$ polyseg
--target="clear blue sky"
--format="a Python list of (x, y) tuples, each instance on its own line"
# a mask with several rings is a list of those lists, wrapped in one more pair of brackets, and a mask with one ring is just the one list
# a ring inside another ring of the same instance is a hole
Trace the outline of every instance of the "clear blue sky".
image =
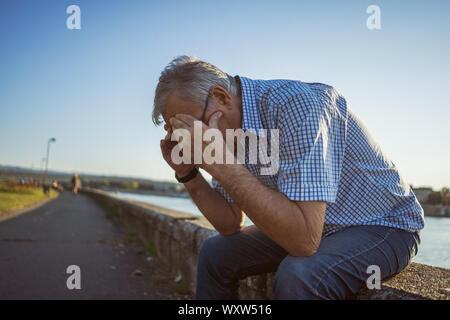
[[(78, 1), (74, 0), (34, 1), (1, 0), (0, 9), (0, 163), (38, 168), (45, 153), (47, 138), (54, 136), (58, 141), (52, 145), (50, 168), (58, 170), (142, 177), (174, 181), (172, 172), (160, 156), (159, 141), (164, 135), (162, 128), (153, 127), (151, 115), (154, 90), (161, 70), (174, 57), (182, 54), (195, 55), (216, 65), (226, 72), (260, 79), (283, 78), (327, 83), (334, 86), (346, 97), (349, 107), (361, 118), (387, 155), (398, 167), (406, 181), (414, 185), (428, 185), (438, 188), (450, 184), (450, 5), (449, 1), (223, 1)], [(81, 7), (81, 30), (67, 30), (66, 25), (66, 7), (75, 3)], [(381, 30), (366, 29), (367, 8), (371, 3), (381, 7)]]

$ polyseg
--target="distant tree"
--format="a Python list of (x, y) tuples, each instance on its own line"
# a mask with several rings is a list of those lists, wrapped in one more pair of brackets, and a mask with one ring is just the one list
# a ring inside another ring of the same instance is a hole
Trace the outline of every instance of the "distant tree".
[(136, 181), (126, 181), (122, 183), (122, 185), (124, 189), (135, 190), (139, 188), (139, 183)]
[(123, 182), (122, 184), (121, 182), (122, 188), (127, 189), (132, 189), (132, 186), (130, 182)]
[(146, 190), (155, 190), (154, 185), (151, 183), (145, 182), (147, 183), (142, 183), (139, 185), (139, 189)]
[(437, 192), (433, 191), (428, 196), (426, 202), (427, 204), (436, 205), (441, 204), (442, 200), (442, 197), (441, 192)]

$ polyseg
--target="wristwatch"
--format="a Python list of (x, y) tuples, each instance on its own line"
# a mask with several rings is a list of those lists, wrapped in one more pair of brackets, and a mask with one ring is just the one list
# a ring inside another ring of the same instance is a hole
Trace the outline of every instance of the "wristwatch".
[(181, 178), (178, 177), (176, 173), (175, 172), (175, 177), (179, 183), (185, 183), (195, 178), (197, 175), (199, 171), (198, 167), (196, 166), (194, 166), (189, 173), (185, 176)]

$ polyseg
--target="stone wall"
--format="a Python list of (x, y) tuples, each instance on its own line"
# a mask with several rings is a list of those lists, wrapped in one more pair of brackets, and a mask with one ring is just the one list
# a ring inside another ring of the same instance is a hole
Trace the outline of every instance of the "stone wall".
[[(217, 233), (204, 217), (175, 211), (160, 207), (118, 197), (103, 191), (86, 188), (83, 192), (98, 200), (119, 216), (125, 225), (136, 232), (144, 243), (154, 249), (157, 257), (173, 271), (177, 272), (182, 277), (182, 281), (191, 292), (195, 291), (197, 256), (201, 244), (204, 239)], [(381, 290), (370, 290), (364, 289), (351, 299), (445, 299), (450, 300), (450, 285), (448, 281), (450, 277), (450, 270), (446, 269), (433, 267), (416, 263), (413, 263), (402, 272), (389, 280), (383, 281)], [(240, 299), (273, 299), (272, 287), (273, 273), (249, 277), (240, 281)]]

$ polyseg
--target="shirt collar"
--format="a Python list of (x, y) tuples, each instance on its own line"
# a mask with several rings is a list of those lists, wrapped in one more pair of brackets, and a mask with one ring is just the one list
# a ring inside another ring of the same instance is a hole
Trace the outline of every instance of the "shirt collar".
[(264, 132), (259, 130), (263, 128), (258, 107), (256, 100), (256, 91), (255, 87), (254, 80), (245, 77), (237, 76), (240, 81), (241, 86), (242, 102), (242, 128), (244, 131), (247, 130), (259, 136), (265, 136)]

